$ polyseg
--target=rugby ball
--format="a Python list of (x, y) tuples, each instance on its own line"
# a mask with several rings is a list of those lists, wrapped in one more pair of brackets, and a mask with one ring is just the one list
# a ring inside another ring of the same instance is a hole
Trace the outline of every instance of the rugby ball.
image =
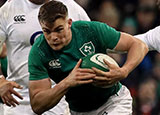
[[(85, 57), (82, 58), (82, 62), (80, 67), (83, 68), (87, 68), (92, 69), (90, 68), (94, 67), (101, 70), (106, 72), (110, 70), (109, 69), (108, 67), (103, 60), (105, 59), (106, 60), (110, 63), (115, 65), (118, 66), (119, 66), (115, 60), (106, 54), (98, 53), (90, 55), (89, 55)], [(110, 84), (112, 85), (109, 85), (101, 87), (102, 88), (108, 88), (113, 86), (115, 84)], [(92, 83), (92, 85), (99, 87), (100, 86), (95, 85), (97, 84)]]
[(110, 63), (115, 65), (118, 66), (119, 66), (115, 60), (106, 54), (101, 53), (97, 53), (95, 54), (89, 55), (82, 58), (81, 68), (90, 68), (90, 70), (93, 66), (94, 67), (101, 70), (106, 72), (109, 71), (108, 67), (104, 62), (103, 60), (105, 59), (106, 60)]

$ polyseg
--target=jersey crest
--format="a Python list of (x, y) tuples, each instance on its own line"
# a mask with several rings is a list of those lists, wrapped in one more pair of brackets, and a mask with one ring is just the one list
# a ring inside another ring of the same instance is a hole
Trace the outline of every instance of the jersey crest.
[(95, 53), (95, 48), (92, 42), (91, 41), (87, 43), (84, 43), (80, 49), (79, 49), (84, 56), (85, 56)]

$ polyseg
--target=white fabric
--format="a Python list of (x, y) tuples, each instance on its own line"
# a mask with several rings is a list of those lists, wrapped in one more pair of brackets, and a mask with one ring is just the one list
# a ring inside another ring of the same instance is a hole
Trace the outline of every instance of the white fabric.
[(118, 93), (110, 97), (107, 102), (100, 107), (96, 110), (95, 110), (88, 112), (77, 112), (71, 111), (71, 114), (74, 115), (132, 115), (132, 98), (129, 91), (126, 87), (122, 85), (122, 87), (118, 92)]
[[(9, 107), (6, 105), (4, 105), (4, 114), (1, 114), (1, 110), (0, 112), (0, 115), (36, 115), (35, 112), (34, 114), (31, 108), (31, 106), (27, 106), (30, 104), (27, 103), (25, 104), (21, 104), (20, 106), (14, 107)], [(62, 99), (58, 104), (57, 106), (42, 114), (45, 115), (70, 115), (69, 108), (70, 107), (66, 106), (64, 98), (62, 98)]]
[[(24, 99), (23, 100), (17, 99), (19, 98), (15, 97), (20, 103), (19, 107), (14, 108), (7, 108), (6, 114), (4, 115), (9, 115), (7, 114), (7, 110), (9, 114), (11, 109), (16, 111), (16, 112), (21, 113), (19, 108), (23, 108), (23, 106), (29, 105), (29, 99), (28, 84), (29, 80), (28, 65), (28, 55), (31, 48), (31, 38), (36, 38), (40, 34), (37, 34), (37, 36), (33, 37), (33, 35), (41, 30), (38, 20), (37, 16), (40, 6), (41, 5), (36, 5), (32, 3), (28, 0), (8, 0), (0, 9), (0, 47), (4, 41), (5, 43), (6, 41), (8, 55), (7, 53), (8, 59), (8, 67), (7, 71), (8, 75), (7, 80), (11, 81), (15, 81), (23, 87), (24, 88), (20, 90), (18, 89), (14, 89), (22, 95)], [(69, 15), (72, 19), (73, 16), (73, 20), (83, 20), (81, 19), (89, 20), (88, 16), (86, 14), (83, 9), (79, 6), (72, 0), (61, 0), (66, 4), (69, 9)], [(68, 107), (68, 106), (66, 102), (62, 103)], [(25, 111), (23, 111), (23, 114), (25, 114)], [(14, 115), (14, 112), (12, 112), (12, 115)], [(60, 108), (62, 107), (64, 106), (60, 106)], [(59, 115), (58, 113), (57, 111), (57, 115)]]
[(0, 115), (4, 115), (3, 111), (4, 109), (3, 110), (3, 105), (4, 104), (0, 103)]
[(141, 40), (147, 44), (150, 50), (158, 50), (156, 51), (160, 52), (160, 26), (156, 27), (154, 29), (150, 30), (147, 32), (143, 34), (135, 35), (135, 37)]

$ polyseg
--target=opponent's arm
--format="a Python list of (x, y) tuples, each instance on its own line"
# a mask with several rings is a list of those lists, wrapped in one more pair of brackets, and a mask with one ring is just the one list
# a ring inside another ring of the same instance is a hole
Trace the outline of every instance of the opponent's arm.
[[(14, 88), (16, 88), (21, 89), (22, 87), (20, 85), (13, 81), (9, 81), (5, 79), (6, 78), (2, 76), (0, 79), (0, 96), (2, 99), (3, 103), (9, 106), (13, 106), (15, 107), (17, 103), (18, 106), (19, 102), (11, 95), (14, 95), (21, 99), (23, 99), (23, 98), (19, 93), (14, 90)], [(5, 43), (4, 45), (6, 38), (7, 40), (7, 36), (5, 30), (6, 32), (5, 26), (6, 28), (6, 25), (4, 21), (5, 21), (5, 17), (4, 19), (5, 16), (3, 14), (5, 13), (1, 13), (4, 11), (0, 10), (0, 14), (2, 14), (0, 20), (0, 47), (2, 47), (2, 51), (0, 55), (1, 58), (6, 56), (6, 52)]]

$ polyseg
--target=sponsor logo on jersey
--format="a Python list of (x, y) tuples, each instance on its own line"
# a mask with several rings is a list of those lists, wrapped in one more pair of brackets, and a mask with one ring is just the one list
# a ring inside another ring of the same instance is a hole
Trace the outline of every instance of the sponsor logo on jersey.
[(90, 40), (90, 42), (83, 44), (81, 48), (79, 49), (84, 56), (85, 56), (95, 53), (95, 48), (92, 42)]
[(25, 15), (16, 15), (15, 17), (14, 15), (14, 20), (15, 24), (19, 24), (26, 23), (25, 20), (26, 22)]
[(53, 68), (61, 68), (61, 62), (60, 64), (59, 59), (53, 59), (55, 60), (51, 60), (49, 63), (49, 66)]

